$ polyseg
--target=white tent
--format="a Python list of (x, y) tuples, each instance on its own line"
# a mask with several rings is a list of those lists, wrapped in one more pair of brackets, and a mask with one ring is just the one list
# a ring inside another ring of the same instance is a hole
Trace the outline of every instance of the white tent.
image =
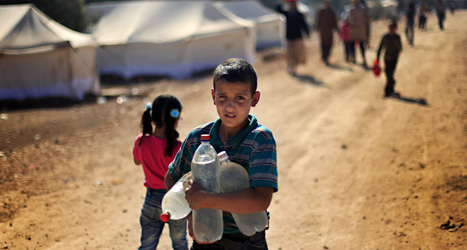
[(63, 97), (80, 100), (87, 94), (97, 94), (101, 91), (97, 73), (96, 56), (96, 45), (91, 36), (73, 31), (57, 23), (30, 4), (21, 5), (10, 5), (0, 6), (0, 100), (21, 100), (30, 98)]
[(254, 21), (256, 24), (256, 35), (257, 39), (256, 44), (256, 49), (262, 49), (275, 46), (281, 46), (284, 44), (285, 36), (285, 17), (277, 12), (272, 10), (255, 0), (238, 0), (236, 1), (223, 1), (214, 3), (215, 5), (228, 11), (242, 18)]
[(98, 53), (100, 74), (117, 74), (126, 79), (140, 75), (162, 75), (177, 78), (185, 78), (196, 72), (213, 68), (226, 59), (233, 57), (240, 57), (254, 63), (255, 45), (255, 31), (253, 22), (220, 12), (210, 1), (133, 1), (127, 2), (93, 3), (88, 6), (89, 15), (99, 19), (92, 31), (93, 36), (100, 46)]

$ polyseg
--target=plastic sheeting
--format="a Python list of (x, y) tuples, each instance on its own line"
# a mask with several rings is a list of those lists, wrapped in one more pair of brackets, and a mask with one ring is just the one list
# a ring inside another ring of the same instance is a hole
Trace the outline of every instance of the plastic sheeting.
[(168, 76), (174, 78), (186, 78), (196, 72), (210, 69), (215, 67), (223, 61), (232, 57), (240, 57), (254, 63), (256, 38), (254, 22), (221, 11), (209, 1), (134, 1), (128, 2), (95, 3), (88, 6), (89, 15), (99, 20), (92, 29), (92, 34), (99, 45), (98, 53), (99, 69), (101, 74), (114, 74), (119, 75), (126, 79), (141, 75)]

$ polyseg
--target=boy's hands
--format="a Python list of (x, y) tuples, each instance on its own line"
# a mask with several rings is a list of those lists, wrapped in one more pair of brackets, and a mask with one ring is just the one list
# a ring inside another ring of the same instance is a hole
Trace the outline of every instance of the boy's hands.
[(200, 185), (191, 180), (187, 183), (189, 184), (186, 188), (185, 193), (185, 197), (188, 203), (193, 210), (195, 210), (203, 208), (202, 203), (203, 198), (204, 200), (204, 193), (205, 193)]
[(188, 232), (190, 237), (199, 244), (211, 244), (215, 242), (199, 242), (196, 238), (194, 234), (193, 225), (193, 220), (192, 216), (193, 212), (190, 213), (190, 214), (186, 216), (186, 217), (188, 224)]

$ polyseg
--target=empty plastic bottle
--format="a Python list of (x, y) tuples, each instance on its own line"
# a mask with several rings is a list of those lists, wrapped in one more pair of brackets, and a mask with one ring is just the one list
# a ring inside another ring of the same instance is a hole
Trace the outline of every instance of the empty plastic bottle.
[(185, 187), (190, 179), (192, 179), (192, 173), (188, 172), (180, 178), (164, 196), (162, 200), (162, 212), (160, 218), (164, 223), (170, 220), (176, 220), (181, 219), (187, 216), (191, 211), (191, 209), (185, 197)]
[[(201, 144), (195, 152), (191, 165), (192, 173), (194, 182), (200, 185), (205, 191), (217, 193), (220, 193), (217, 177), (220, 163), (217, 157), (217, 153), (209, 142), (210, 138), (208, 134), (203, 134), (201, 137)], [(221, 210), (204, 208), (197, 210), (193, 210), (193, 225), (194, 235), (198, 242), (214, 242), (221, 239), (223, 232), (223, 216)]]
[[(249, 176), (247, 171), (239, 164), (230, 161), (225, 151), (221, 151), (218, 155), (221, 164), (218, 177), (219, 184), (221, 193), (226, 193), (235, 191), (249, 187)], [(265, 229), (268, 223), (268, 219), (266, 211), (255, 212), (257, 213), (245, 214), (232, 214), (233, 217), (241, 233), (250, 236)]]

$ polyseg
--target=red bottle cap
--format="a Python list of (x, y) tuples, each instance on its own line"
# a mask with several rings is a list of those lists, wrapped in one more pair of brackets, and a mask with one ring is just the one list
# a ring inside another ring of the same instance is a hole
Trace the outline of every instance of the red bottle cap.
[(210, 135), (208, 134), (202, 134), (201, 136), (201, 140), (204, 141), (209, 141), (210, 139)]
[(170, 214), (168, 213), (162, 213), (160, 217), (161, 221), (164, 222), (168, 222), (170, 218)]

